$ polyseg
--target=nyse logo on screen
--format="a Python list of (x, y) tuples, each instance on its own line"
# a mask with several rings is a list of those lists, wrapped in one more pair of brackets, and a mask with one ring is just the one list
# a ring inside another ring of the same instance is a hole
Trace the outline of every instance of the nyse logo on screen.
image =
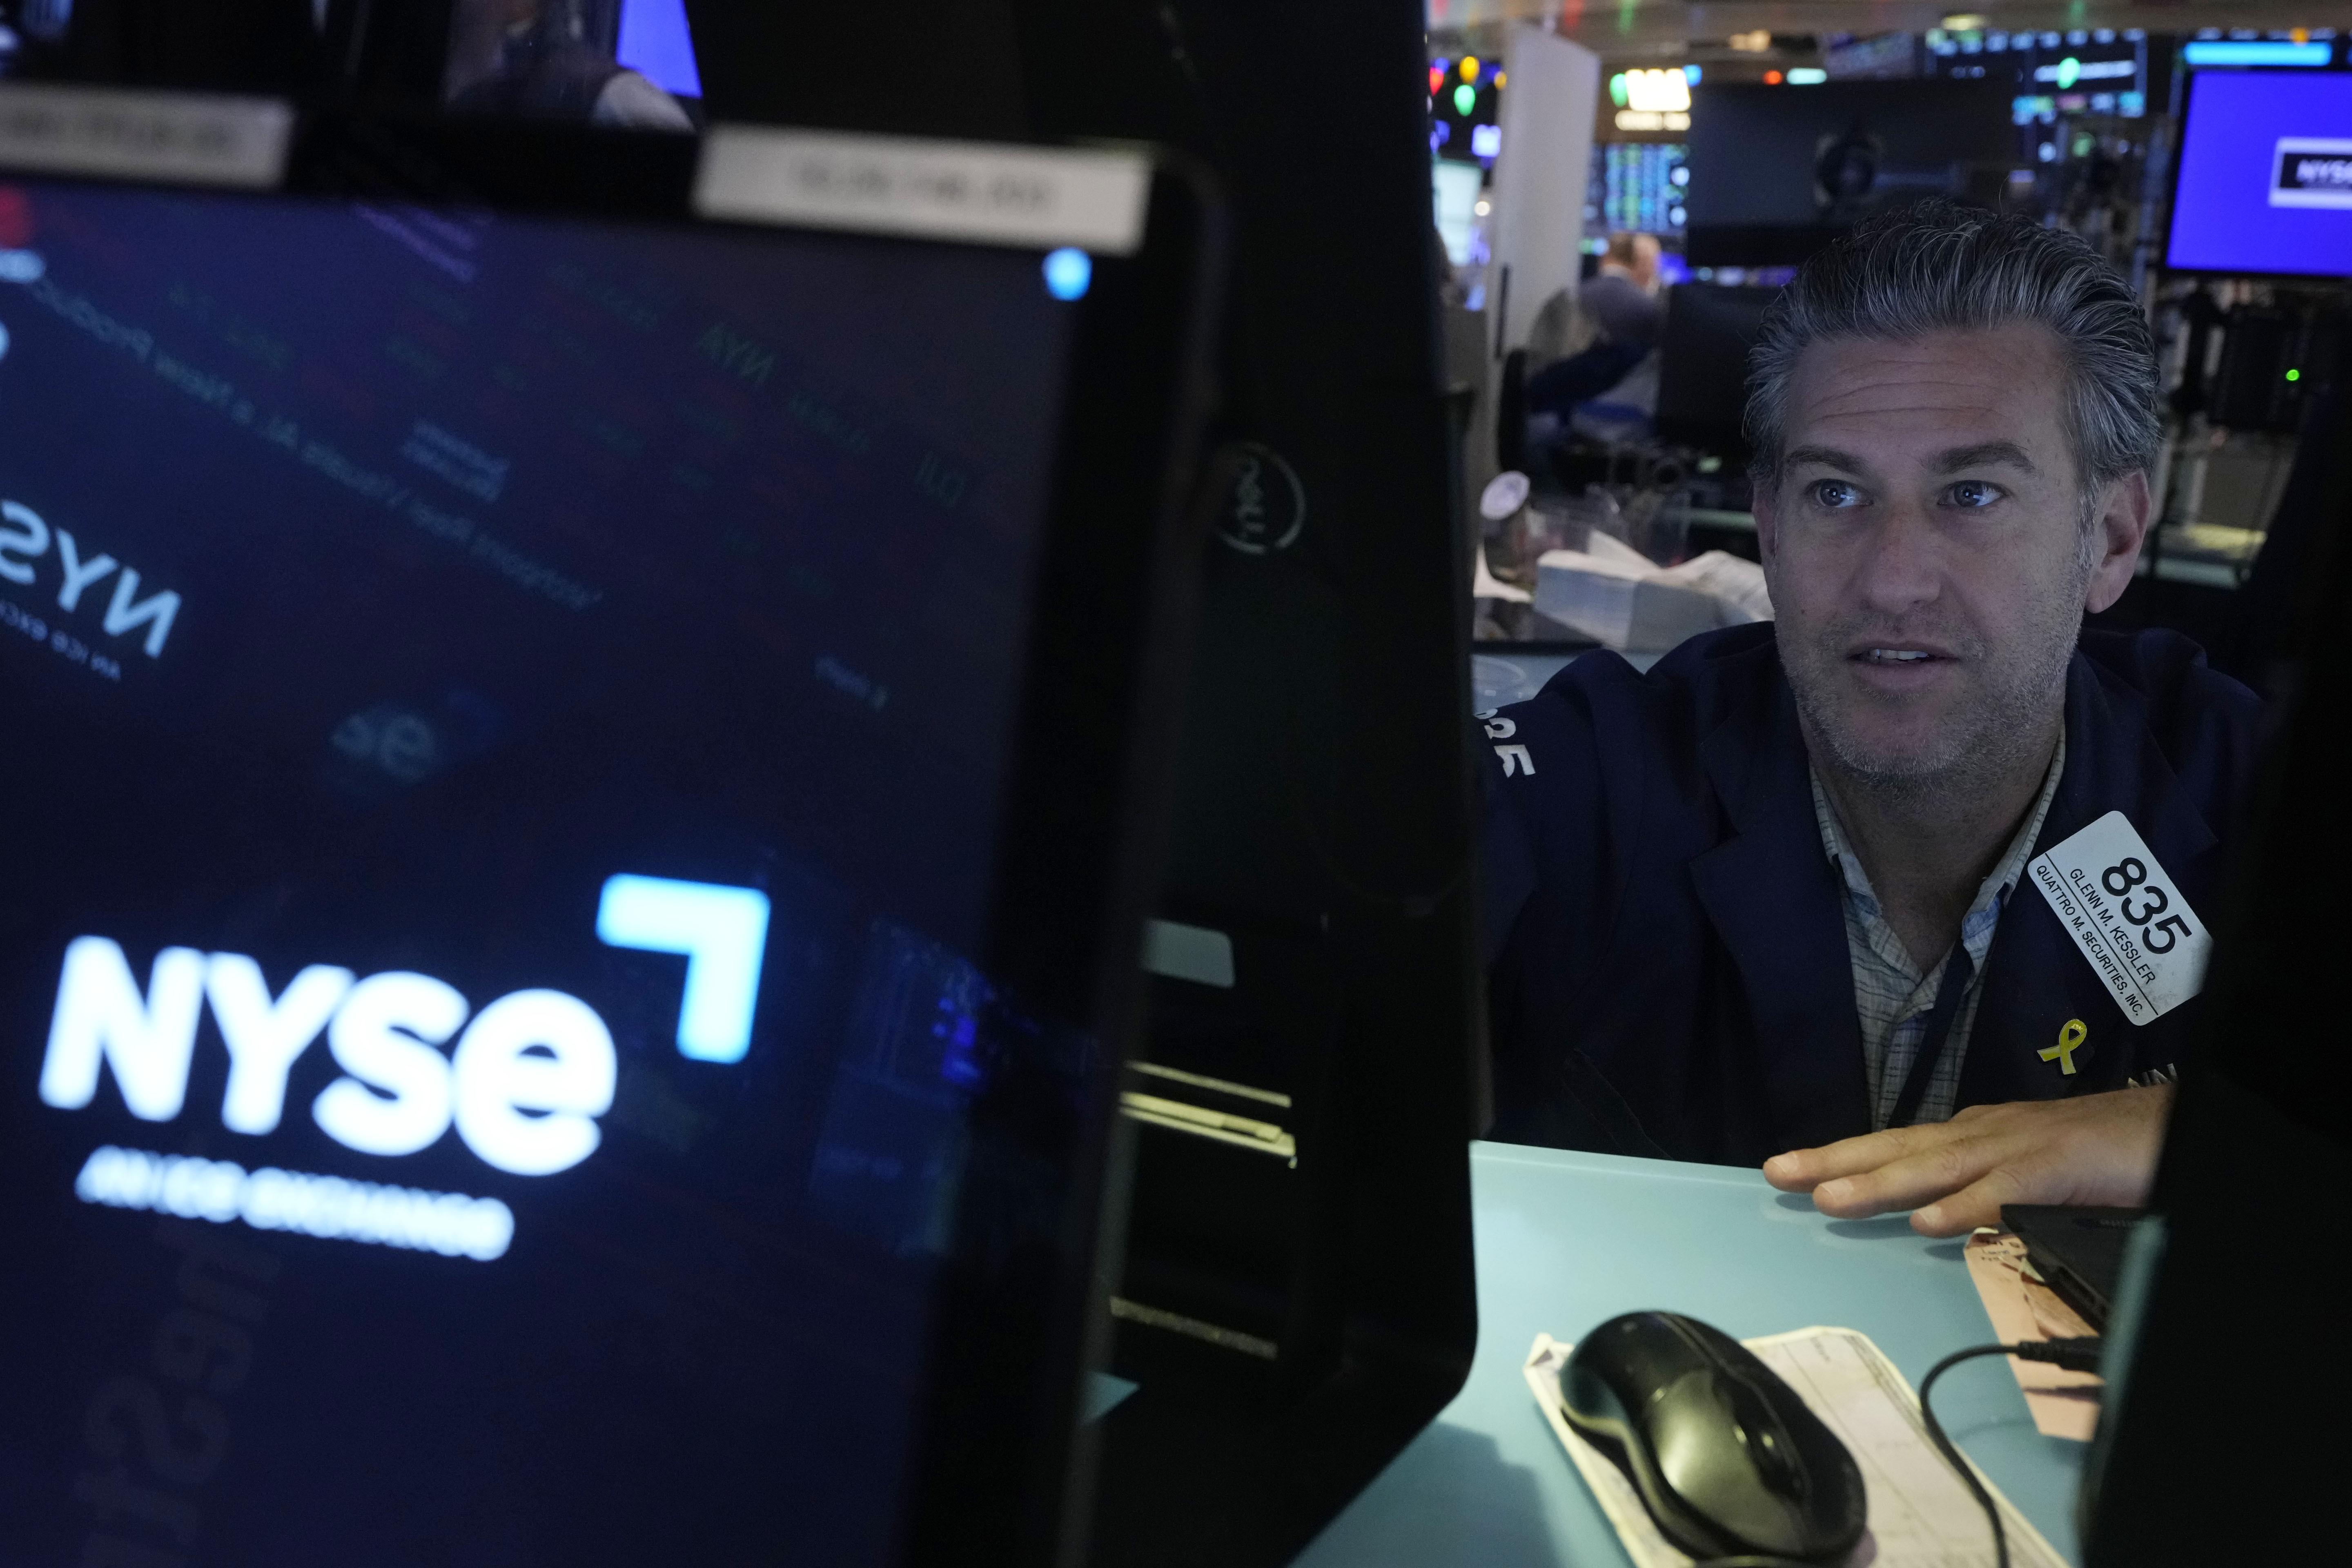
[(345, 968), (310, 964), (273, 998), (255, 959), (172, 946), (156, 954), (143, 993), (120, 944), (96, 935), (75, 938), (67, 950), (38, 1089), (44, 1102), (71, 1110), (89, 1105), (108, 1068), (130, 1111), (144, 1121), (171, 1121), (183, 1110), (200, 1016), (208, 1005), (230, 1059), (220, 1119), (231, 1131), (261, 1136), (281, 1122), (289, 1068), (321, 1034), (343, 1073), (311, 1102), (312, 1120), (334, 1140), (361, 1152), (400, 1157), (429, 1147), (454, 1126), (468, 1149), (494, 1168), (519, 1175), (548, 1175), (576, 1165), (598, 1147), (597, 1118), (611, 1108), (617, 1070), (613, 1041), (601, 1017), (582, 1000), (554, 990), (517, 990), (476, 1011), (456, 988), (425, 974), (394, 971), (360, 978)]
[[(394, 971), (361, 978), (346, 968), (311, 963), (273, 996), (257, 961), (247, 955), (168, 946), (155, 955), (143, 990), (120, 943), (89, 934), (69, 942), (65, 954), (38, 1089), (43, 1101), (67, 1110), (89, 1106), (110, 1068), (126, 1108), (144, 1121), (172, 1121), (184, 1109), (201, 1016), (209, 1009), (229, 1059), (220, 1119), (232, 1132), (266, 1136), (280, 1125), (292, 1066), (321, 1036), (343, 1073), (311, 1101), (311, 1119), (334, 1140), (360, 1152), (397, 1157), (425, 1150), (454, 1128), (470, 1151), (494, 1168), (518, 1175), (547, 1175), (575, 1166), (599, 1146), (598, 1119), (613, 1105), (618, 1063), (604, 1021), (581, 998), (550, 989), (516, 990), (475, 1011), (462, 993), (428, 974)], [(751, 1043), (770, 914), (768, 896), (752, 889), (620, 874), (604, 882), (595, 923), (599, 939), (612, 946), (686, 958), (676, 1043), (681, 1057), (716, 1064), (742, 1060)]]
[(143, 647), (149, 658), (161, 658), (183, 601), (175, 591), (154, 592), (142, 597), (142, 574), (101, 551), (91, 551), (65, 528), (55, 528), (32, 510), (15, 500), (0, 500), (0, 578), (20, 584), (33, 584), (42, 574), (41, 563), (53, 553), (58, 574), (56, 605), (68, 615), (81, 610), (86, 594), (111, 576), (110, 593), (103, 587), (92, 604), (100, 608), (100, 625), (107, 635), (120, 637), (143, 630)]
[(2328, 138), (2280, 138), (2276, 143), (2269, 205), (2276, 206), (2352, 209), (2352, 139)]

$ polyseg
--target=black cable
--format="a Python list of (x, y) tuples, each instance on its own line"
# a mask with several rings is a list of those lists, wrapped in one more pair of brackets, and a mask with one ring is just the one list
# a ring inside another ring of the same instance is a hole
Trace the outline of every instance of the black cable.
[(1934, 1365), (1923, 1380), (1918, 1392), (1921, 1412), (1929, 1438), (1956, 1470), (1986, 1513), (1993, 1536), (1997, 1568), (2010, 1568), (2004, 1531), (1995, 1502), (1936, 1418), (1930, 1400), (1931, 1388), (1941, 1374), (1961, 1362), (1990, 1355), (2016, 1355), (2021, 1359), (2057, 1364), (2071, 1370), (2096, 1371), (2100, 1341), (2095, 1336), (2026, 1343), (1981, 1345), (1955, 1352)]

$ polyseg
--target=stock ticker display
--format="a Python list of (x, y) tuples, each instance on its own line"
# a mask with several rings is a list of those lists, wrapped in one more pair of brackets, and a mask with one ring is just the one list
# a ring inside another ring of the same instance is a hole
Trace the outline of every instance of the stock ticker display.
[(0, 186), (0, 653), (8, 868), (0, 900), (0, 1229), (13, 1250), (0, 1302), (0, 1556), (142, 1567), (714, 1560), (887, 1560), (919, 1377), (925, 1308), (964, 1152), (965, 1108), (991, 1072), (981, 951), (1071, 307), (1030, 251), (26, 183)]

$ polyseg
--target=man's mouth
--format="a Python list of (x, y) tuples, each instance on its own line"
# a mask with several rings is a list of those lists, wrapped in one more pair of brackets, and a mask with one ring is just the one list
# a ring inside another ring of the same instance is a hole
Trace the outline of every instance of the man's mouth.
[(1926, 650), (1904, 648), (1872, 647), (1864, 650), (1861, 656), (1865, 662), (1875, 664), (1909, 664), (1927, 661), (1939, 657)]

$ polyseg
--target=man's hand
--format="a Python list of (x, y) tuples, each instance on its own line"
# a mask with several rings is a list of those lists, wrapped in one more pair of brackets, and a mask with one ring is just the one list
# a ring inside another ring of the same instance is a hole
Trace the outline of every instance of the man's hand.
[(1945, 1123), (1895, 1129), (1774, 1156), (1762, 1166), (1769, 1182), (1783, 1191), (1811, 1192), (1819, 1211), (1854, 1219), (1910, 1207), (1912, 1226), (1923, 1235), (1947, 1237), (1998, 1223), (2003, 1204), (2057, 1204), (2135, 1206), (2146, 1202), (2175, 1091), (2164, 1085), (2058, 1100), (1969, 1107)]

